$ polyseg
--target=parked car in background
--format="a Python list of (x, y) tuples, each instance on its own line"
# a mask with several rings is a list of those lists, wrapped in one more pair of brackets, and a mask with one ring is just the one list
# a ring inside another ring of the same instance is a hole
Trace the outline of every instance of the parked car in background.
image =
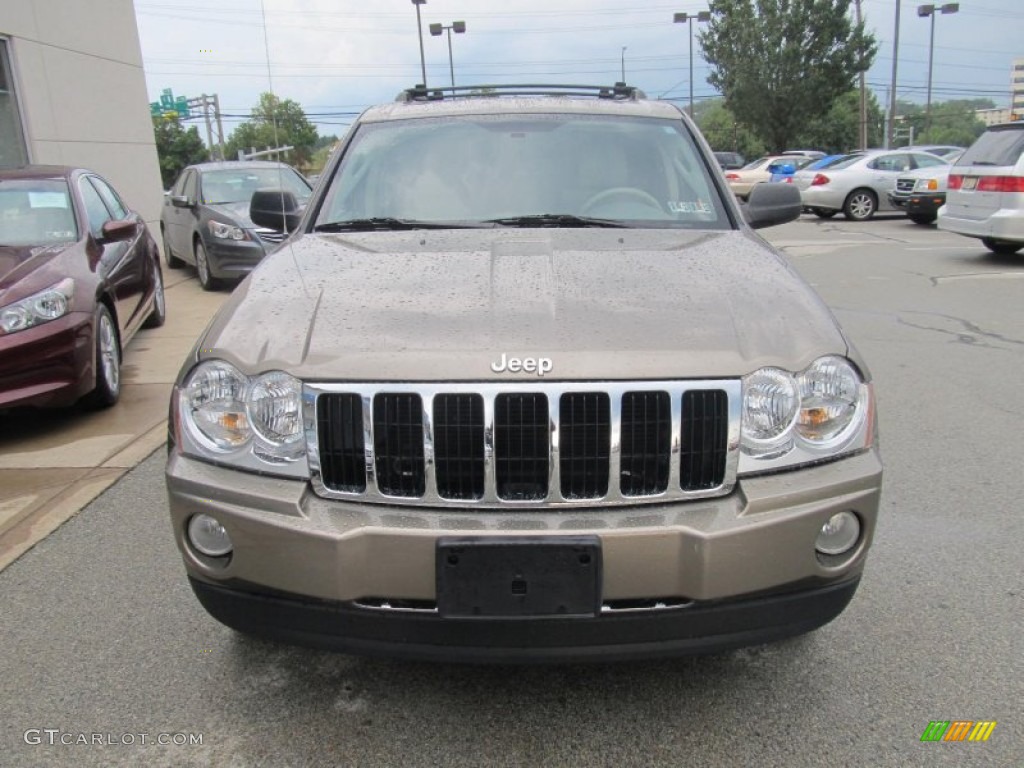
[(771, 165), (779, 161), (783, 163), (794, 161), (794, 156), (778, 155), (769, 155), (757, 159), (737, 170), (727, 172), (725, 176), (730, 188), (736, 196), (742, 200), (747, 200), (751, 190), (756, 184), (770, 182), (772, 173)]
[(942, 158), (948, 162), (952, 162), (954, 156), (958, 156), (964, 152), (965, 148), (963, 147), (951, 145), (915, 145), (903, 148), (908, 151), (923, 152), (927, 152)]
[(802, 150), (799, 149), (795, 150), (785, 150), (782, 154), (786, 156), (802, 156), (811, 158), (813, 160), (820, 159), (826, 156), (826, 152), (818, 150)]
[[(757, 643), (811, 630), (838, 616), (855, 592), (875, 530), (882, 481), (871, 374), (823, 301), (754, 229), (796, 220), (800, 196), (791, 185), (758, 184), (740, 207), (686, 113), (672, 102), (649, 100), (631, 86), (500, 86), (408, 89), (396, 102), (369, 108), (354, 122), (286, 243), (260, 264), (223, 307), (184, 362), (173, 389), (166, 476), (171, 524), (192, 589), (211, 615), (238, 631), (347, 651), (465, 662), (559, 662), (685, 654)], [(279, 210), (253, 205), (255, 221), (278, 226), (295, 208), (287, 190), (257, 193)]]
[(139, 215), (129, 209), (105, 178), (85, 169), (57, 166), (30, 166), (0, 172), (0, 409), (26, 405), (49, 407), (70, 405), (83, 398), (94, 407), (112, 406), (120, 396), (122, 354), (138, 329), (163, 325), (166, 309), (158, 246)]
[[(925, 225), (933, 223), (936, 219), (938, 210), (945, 202), (948, 176), (952, 165), (948, 164), (931, 168), (923, 168), (908, 172), (898, 177), (893, 190), (888, 193), (889, 202), (896, 208), (906, 211), (909, 219), (915, 223)], [(959, 157), (959, 153), (950, 156), (950, 162), (954, 162)]]
[(1024, 244), (1024, 123), (1015, 122), (989, 127), (956, 162), (951, 169), (948, 180), (947, 202), (938, 212), (938, 228), (980, 239), (987, 249), (1000, 254), (1015, 254)]
[(246, 275), (274, 247), (283, 239), (280, 233), (254, 226), (249, 216), (250, 199), (258, 188), (283, 188), (293, 193), (300, 207), (310, 198), (311, 186), (298, 172), (286, 164), (266, 161), (227, 161), (193, 165), (184, 169), (165, 198), (161, 216), (161, 232), (166, 263), (170, 268), (178, 268), (187, 263), (195, 265), (200, 284), (206, 290), (216, 290), (227, 280), (236, 280)]
[(934, 155), (920, 152), (874, 150), (854, 153), (824, 169), (798, 171), (794, 176), (794, 183), (800, 191), (804, 207), (822, 217), (830, 217), (841, 210), (848, 220), (863, 221), (872, 218), (877, 211), (894, 209), (888, 198), (888, 193), (894, 186), (896, 178), (905, 172), (919, 168), (933, 168), (944, 165), (944, 161)]
[(720, 166), (724, 170), (733, 170), (741, 168), (745, 165), (746, 161), (743, 155), (736, 152), (722, 151), (715, 151), (714, 155)]
[(782, 157), (768, 165), (768, 170), (770, 174), (769, 183), (791, 183), (794, 175), (797, 170), (804, 168), (814, 162), (814, 158), (807, 156), (794, 156)]

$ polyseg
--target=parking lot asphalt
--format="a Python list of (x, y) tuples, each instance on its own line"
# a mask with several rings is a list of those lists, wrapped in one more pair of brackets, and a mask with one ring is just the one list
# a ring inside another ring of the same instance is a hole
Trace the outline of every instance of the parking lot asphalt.
[(123, 358), (121, 400), (113, 408), (92, 412), (79, 408), (55, 411), (17, 409), (4, 415), (0, 432), (0, 571), (120, 479), (165, 441), (169, 393), (179, 368), (199, 334), (229, 293), (202, 292), (191, 269), (173, 270), (164, 268), (168, 321), (160, 328), (140, 331), (128, 346)]

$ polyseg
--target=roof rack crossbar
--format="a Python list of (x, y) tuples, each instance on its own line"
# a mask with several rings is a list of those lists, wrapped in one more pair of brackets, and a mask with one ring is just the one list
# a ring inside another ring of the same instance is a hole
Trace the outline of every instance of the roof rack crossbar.
[(558, 96), (591, 97), (619, 100), (634, 100), (645, 98), (645, 94), (638, 88), (618, 82), (611, 86), (568, 84), (488, 84), (468, 86), (434, 86), (426, 87), (420, 84), (401, 92), (395, 100), (401, 102), (442, 100), (446, 98), (463, 97), (532, 96)]

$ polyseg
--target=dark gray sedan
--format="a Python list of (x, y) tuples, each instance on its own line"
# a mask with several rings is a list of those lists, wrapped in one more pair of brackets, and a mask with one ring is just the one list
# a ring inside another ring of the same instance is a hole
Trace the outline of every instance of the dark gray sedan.
[(205, 290), (215, 290), (225, 282), (243, 277), (284, 237), (280, 233), (256, 227), (249, 218), (249, 205), (254, 191), (263, 188), (287, 189), (294, 194), (299, 205), (303, 207), (312, 192), (308, 182), (291, 167), (283, 163), (252, 161), (228, 161), (193, 165), (184, 169), (165, 198), (161, 216), (161, 231), (166, 262), (170, 268), (180, 268), (185, 262), (195, 265), (200, 283)]

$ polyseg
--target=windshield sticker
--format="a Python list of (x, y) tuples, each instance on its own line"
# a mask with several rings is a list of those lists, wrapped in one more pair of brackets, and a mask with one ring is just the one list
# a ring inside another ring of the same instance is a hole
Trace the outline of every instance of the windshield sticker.
[(59, 208), (66, 209), (68, 206), (68, 198), (66, 194), (62, 192), (28, 192), (29, 204), (31, 208)]
[(703, 214), (711, 214), (713, 210), (709, 203), (699, 198), (697, 201), (668, 201), (668, 207), (670, 211), (674, 213)]

